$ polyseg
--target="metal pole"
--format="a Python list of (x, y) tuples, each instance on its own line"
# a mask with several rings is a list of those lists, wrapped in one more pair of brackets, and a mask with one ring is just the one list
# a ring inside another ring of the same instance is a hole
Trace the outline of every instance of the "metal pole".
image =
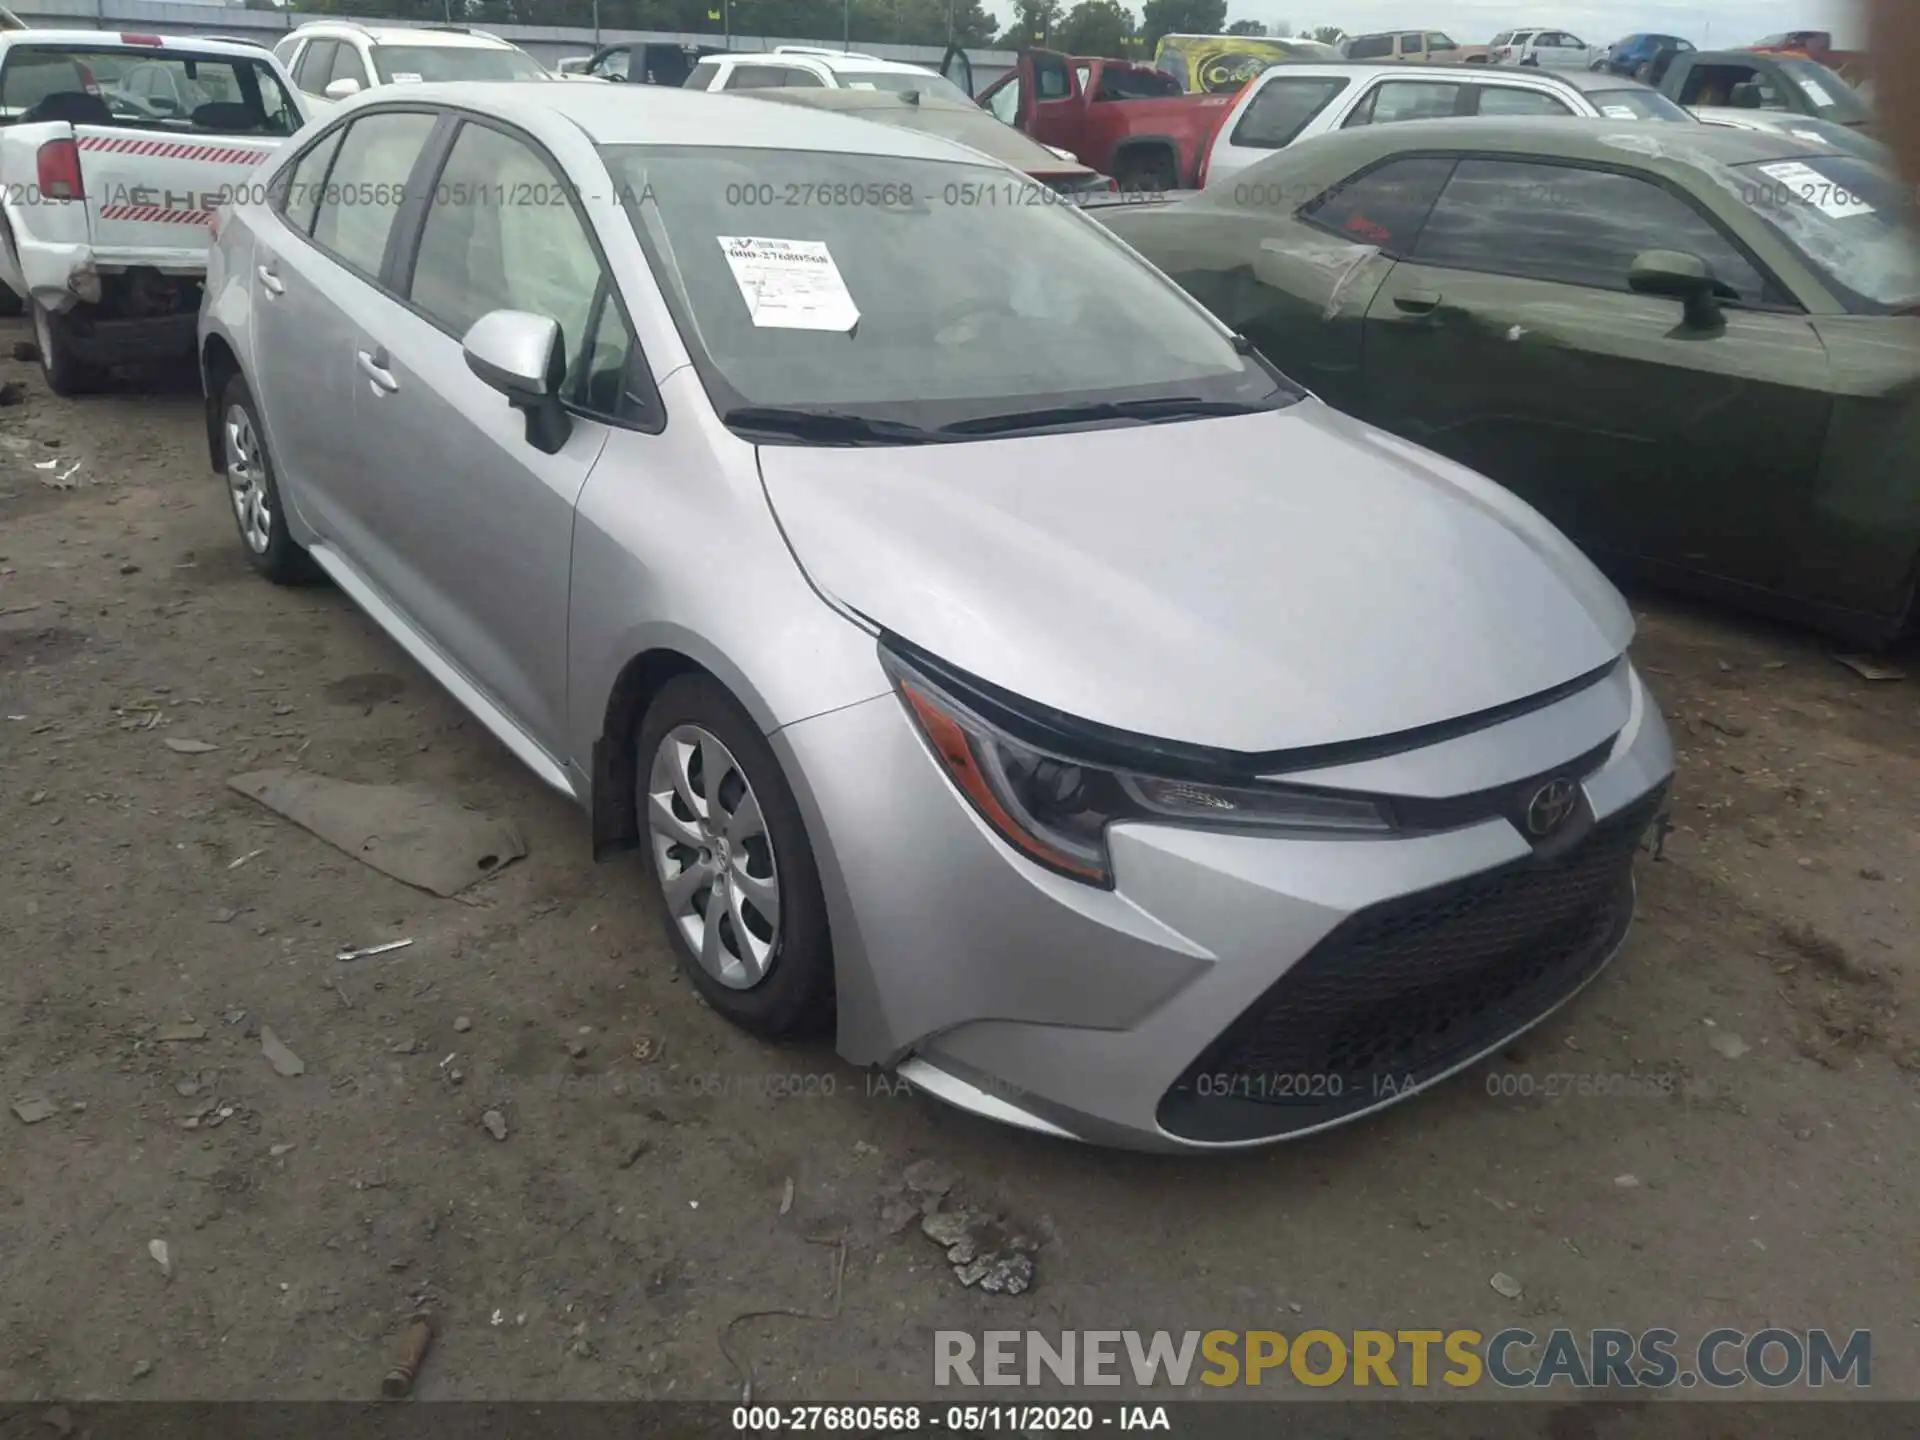
[(594, 37), (594, 47), (597, 51), (601, 44), (601, 29), (600, 6), (599, 0), (593, 0), (592, 9), (592, 18)]
[(726, 47), (730, 49), (730, 0), (722, 0), (723, 24), (723, 41)]
[(851, 0), (843, 0), (843, 51), (850, 50), (850, 28)]

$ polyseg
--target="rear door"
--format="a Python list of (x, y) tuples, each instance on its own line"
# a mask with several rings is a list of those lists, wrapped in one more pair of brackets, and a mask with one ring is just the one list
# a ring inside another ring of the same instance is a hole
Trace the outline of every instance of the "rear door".
[(938, 72), (961, 89), (969, 98), (975, 94), (973, 68), (968, 53), (957, 44), (950, 44), (943, 56)]
[[(1375, 422), (1472, 466), (1524, 496), (1580, 544), (1768, 585), (1783, 574), (1829, 422), (1827, 352), (1807, 319), (1738, 245), (1681, 194), (1630, 170), (1467, 156), (1461, 159), (1411, 248), (1377, 292), (1366, 313), (1364, 413)], [(1636, 255), (1656, 248), (1697, 254), (1739, 295), (1715, 330), (1686, 329), (1678, 301), (1632, 293), (1626, 275)]]
[(365, 471), (374, 462), (354, 424), (354, 392), (369, 382), (355, 370), (358, 355), (377, 346), (368, 336), (390, 233), (411, 173), (436, 122), (431, 112), (380, 109), (328, 130), (276, 178), (271, 215), (256, 235), (253, 320), (257, 363), (253, 377), (265, 417), (270, 417), (269, 446), (282, 475), (292, 480), (290, 499), (310, 526), (370, 578), (390, 563), (369, 498)]

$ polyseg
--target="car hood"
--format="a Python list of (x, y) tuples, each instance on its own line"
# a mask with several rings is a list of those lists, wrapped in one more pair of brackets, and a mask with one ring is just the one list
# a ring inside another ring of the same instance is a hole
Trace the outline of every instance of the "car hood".
[(802, 568), (825, 595), (959, 669), (1058, 711), (1136, 734), (1251, 753), (1368, 739), (1472, 715), (1547, 691), (1618, 658), (1632, 636), (1632, 617), (1612, 586), (1537, 512), (1478, 474), (1308, 400), (1283, 410), (1244, 416), (908, 448), (761, 445), (758, 458), (770, 503)]

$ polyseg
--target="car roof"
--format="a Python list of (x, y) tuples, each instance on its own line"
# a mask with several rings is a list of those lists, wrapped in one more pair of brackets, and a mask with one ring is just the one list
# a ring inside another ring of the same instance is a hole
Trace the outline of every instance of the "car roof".
[[(1261, 73), (1265, 75), (1331, 75), (1394, 76), (1418, 80), (1438, 75), (1456, 75), (1483, 83), (1528, 85), (1541, 83), (1560, 84), (1582, 92), (1655, 89), (1636, 81), (1599, 72), (1577, 71), (1558, 72), (1543, 69), (1508, 67), (1501, 68), (1459, 62), (1416, 64), (1401, 62), (1362, 60), (1320, 60), (1278, 64)], [(1414, 32), (1381, 32), (1391, 34)]]
[(0, 46), (15, 47), (39, 45), (80, 48), (98, 51), (119, 51), (152, 57), (173, 53), (216, 54), (259, 60), (269, 53), (254, 43), (197, 36), (159, 36), (160, 44), (127, 42), (121, 39), (122, 34), (144, 34), (137, 29), (119, 30), (54, 30), (30, 28), (23, 30), (0, 30)]
[(454, 29), (425, 26), (366, 24), (350, 21), (319, 21), (301, 25), (292, 33), (331, 32), (341, 35), (361, 35), (376, 45), (390, 44), (415, 46), (428, 45), (456, 48), (518, 49), (509, 42), (497, 36)]
[(735, 59), (759, 63), (788, 64), (813, 62), (835, 72), (846, 70), (866, 72), (934, 74), (922, 66), (870, 56), (851, 54), (821, 54), (810, 51), (744, 52), (732, 51), (722, 55), (703, 57), (710, 60)]
[(955, 140), (1030, 174), (1092, 174), (1091, 168), (1055, 155), (1050, 149), (971, 102), (929, 94), (912, 103), (902, 92), (816, 87), (771, 87), (747, 92), (742, 98), (766, 99), (822, 110), (849, 112), (885, 125), (898, 126)]
[(1306, 153), (1329, 156), (1336, 145), (1351, 150), (1356, 163), (1391, 155), (1437, 149), (1528, 155), (1600, 163), (1619, 162), (1623, 154), (1635, 155), (1637, 162), (1655, 170), (1717, 164), (1724, 166), (1834, 154), (1832, 147), (1798, 140), (1784, 134), (1709, 125), (1682, 125), (1643, 121), (1605, 123), (1574, 117), (1538, 117), (1522, 119), (1467, 117), (1405, 121), (1341, 131), (1301, 141), (1277, 154)]
[(561, 117), (578, 127), (595, 145), (634, 145), (840, 152), (979, 163), (974, 151), (940, 137), (814, 109), (776, 116), (749, 93), (712, 92), (678, 87), (586, 84), (529, 84), (504, 80), (408, 83), (397, 98), (390, 86), (364, 91), (359, 104), (434, 104), (473, 110), (524, 123), (542, 113)]

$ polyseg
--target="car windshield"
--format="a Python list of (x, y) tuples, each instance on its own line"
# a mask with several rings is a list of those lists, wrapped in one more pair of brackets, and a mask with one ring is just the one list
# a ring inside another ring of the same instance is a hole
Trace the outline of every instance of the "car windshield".
[(1915, 230), (1911, 188), (1886, 170), (1854, 155), (1818, 155), (1734, 166), (1740, 199), (1808, 258), (1856, 313), (1884, 314), (1908, 311), (1920, 304), (1920, 233)]
[(380, 45), (372, 51), (380, 80), (386, 83), (453, 81), (504, 81), (545, 79), (545, 69), (519, 49), (472, 46)]
[(159, 49), (90, 50), (83, 47), (14, 45), (0, 67), (0, 122), (45, 118), (81, 123), (228, 134), (288, 135), (300, 127), (302, 117), (266, 59), (191, 54)]
[(729, 148), (635, 146), (606, 149), (607, 162), (710, 395), (722, 413), (741, 407), (825, 410), (928, 429), (1049, 407), (1183, 400), (1253, 409), (1292, 403), (1300, 394), (1242, 350), (1167, 280), (1132, 256), (1101, 227), (1023, 176), (993, 165), (872, 154)]
[(1819, 117), (1844, 124), (1863, 124), (1871, 120), (1871, 112), (1850, 85), (1838, 74), (1826, 66), (1807, 59), (1789, 58), (1776, 61), (1784, 76), (1801, 91)]
[(1587, 97), (1602, 116), (1612, 119), (1633, 119), (1693, 123), (1695, 118), (1688, 111), (1660, 92), (1647, 87), (1635, 87), (1588, 91)]
[(970, 103), (970, 98), (952, 82), (932, 72), (854, 71), (837, 69), (834, 73), (837, 85), (842, 88), (886, 91), (896, 93), (912, 91)]

